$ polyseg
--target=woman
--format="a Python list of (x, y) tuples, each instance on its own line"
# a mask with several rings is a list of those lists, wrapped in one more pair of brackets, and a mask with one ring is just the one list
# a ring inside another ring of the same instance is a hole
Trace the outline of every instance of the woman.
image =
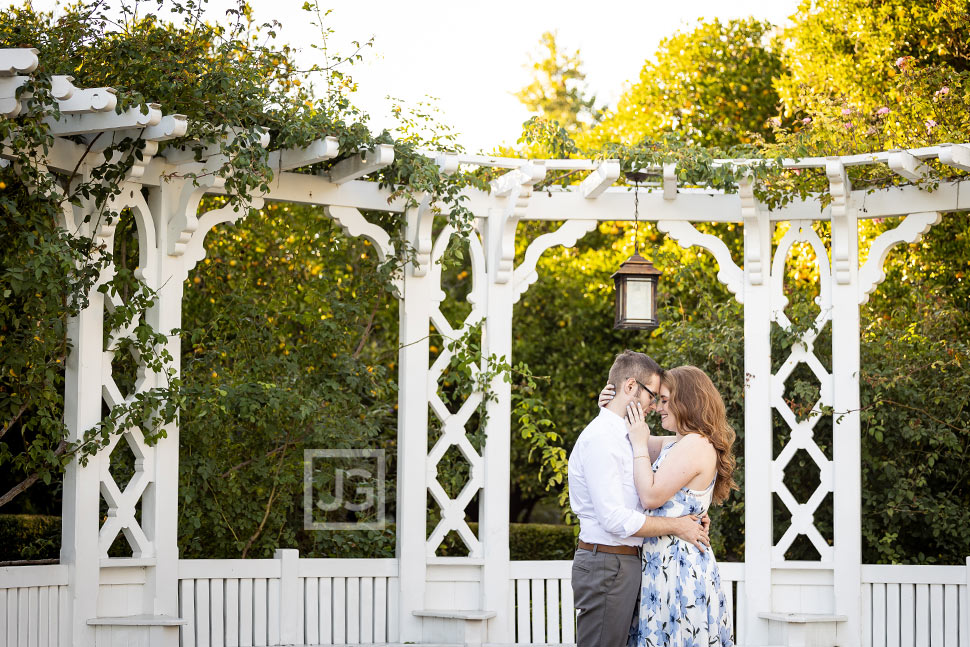
[[(655, 436), (643, 420), (644, 413), (639, 404), (628, 408), (628, 430), (634, 453), (634, 476), (640, 500), (648, 515), (662, 516), (703, 515), (712, 503), (722, 503), (736, 486), (732, 476), (735, 465), (732, 449), (735, 433), (727, 422), (723, 400), (707, 375), (697, 367), (683, 366), (665, 372), (656, 407), (663, 428), (675, 435)], [(639, 617), (634, 620), (629, 641), (629, 647), (732, 646), (730, 610), (721, 587), (719, 571), (711, 550), (703, 552), (672, 535), (644, 539)]]

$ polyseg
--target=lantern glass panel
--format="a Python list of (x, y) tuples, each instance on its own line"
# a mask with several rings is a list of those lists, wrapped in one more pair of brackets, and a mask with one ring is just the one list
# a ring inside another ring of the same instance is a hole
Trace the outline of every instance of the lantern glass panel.
[(628, 321), (647, 321), (653, 319), (653, 281), (629, 277), (626, 280), (626, 293), (624, 318)]

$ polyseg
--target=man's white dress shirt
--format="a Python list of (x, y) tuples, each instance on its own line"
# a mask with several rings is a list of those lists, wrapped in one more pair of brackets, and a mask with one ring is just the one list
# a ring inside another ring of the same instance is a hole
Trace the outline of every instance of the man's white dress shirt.
[(633, 474), (633, 450), (623, 418), (602, 407), (598, 416), (590, 422), (580, 435), (569, 458), (568, 475), (570, 504), (580, 523), (579, 539), (585, 542), (608, 545), (641, 546), (643, 539), (632, 535), (644, 525), (645, 517), (635, 486)]

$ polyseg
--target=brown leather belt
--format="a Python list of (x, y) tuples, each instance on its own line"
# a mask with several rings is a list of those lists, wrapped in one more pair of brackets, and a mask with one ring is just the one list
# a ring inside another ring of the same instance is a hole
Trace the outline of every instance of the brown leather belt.
[(639, 555), (638, 548), (634, 546), (620, 545), (613, 545), (593, 544), (582, 541), (578, 541), (579, 548), (593, 552), (598, 552), (614, 554), (633, 555)]

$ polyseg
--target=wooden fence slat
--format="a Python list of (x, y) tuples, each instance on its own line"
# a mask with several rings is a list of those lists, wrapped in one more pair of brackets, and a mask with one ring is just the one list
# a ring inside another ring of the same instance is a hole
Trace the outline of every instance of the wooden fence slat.
[(67, 586), (59, 587), (58, 596), (58, 615), (59, 619), (58, 626), (58, 647), (70, 647), (73, 637), (69, 623), (70, 613), (69, 604), (70, 606), (70, 596), (68, 593)]
[(931, 638), (930, 643), (931, 647), (944, 647), (944, 594), (943, 585), (935, 584), (937, 585), (930, 585), (930, 634)]
[(49, 619), (50, 613), (49, 600), (49, 590), (55, 587), (38, 587), (38, 608), (37, 645), (40, 647), (49, 647)]
[(735, 604), (736, 614), (734, 618), (735, 640), (736, 644), (744, 644), (747, 639), (745, 620), (746, 610), (746, 598), (745, 585), (743, 581), (738, 581), (735, 599)]
[(862, 647), (873, 647), (872, 636), (872, 584), (867, 583), (863, 583), (862, 588), (862, 619), (861, 623), (862, 637)]
[(218, 578), (210, 580), (210, 626), (211, 644), (215, 647), (224, 647), (225, 643), (225, 598), (224, 579)]
[(923, 584), (915, 584), (916, 598), (916, 610), (915, 614), (916, 636), (916, 641), (919, 645), (928, 647), (930, 643), (929, 612), (929, 585)]
[(277, 645), (281, 644), (281, 608), (280, 597), (281, 579), (273, 579), (267, 580), (267, 623), (268, 645)]
[(305, 618), (305, 629), (306, 643), (310, 645), (320, 644), (319, 635), (319, 578), (312, 577), (308, 577), (304, 579), (304, 596), (306, 613)]
[(239, 647), (240, 643), (239, 636), (239, 609), (240, 605), (239, 594), (239, 580), (235, 578), (225, 580), (225, 643), (227, 647)]
[(399, 639), (399, 619), (400, 582), (398, 577), (394, 577), (388, 579), (388, 630), (387, 641), (390, 643), (396, 643)]
[(347, 611), (346, 620), (346, 639), (348, 644), (360, 644), (360, 626), (359, 622), (360, 614), (360, 578), (354, 577), (352, 578), (346, 578), (346, 585), (347, 589), (346, 598)]
[(546, 642), (551, 643), (558, 643), (562, 642), (560, 638), (560, 623), (559, 594), (560, 581), (557, 579), (548, 579), (545, 581), (546, 591), (546, 603), (545, 607), (546, 615)]
[(239, 637), (240, 647), (252, 647), (254, 643), (253, 636), (254, 581), (250, 578), (240, 579), (239, 624)]
[(886, 632), (887, 618), (886, 595), (886, 585), (882, 583), (876, 583), (872, 585), (872, 645), (875, 647), (886, 647)]
[(959, 586), (959, 634), (960, 638), (959, 643), (961, 647), (970, 647), (970, 598), (967, 597), (970, 595), (970, 586)]
[(531, 582), (532, 591), (531, 589), (532, 643), (546, 643), (545, 634), (545, 598), (544, 591), (545, 581), (542, 579), (533, 579)]
[(256, 647), (263, 647), (267, 645), (268, 628), (267, 627), (267, 578), (256, 578), (253, 582), (253, 642)]
[(51, 585), (48, 589), (48, 607), (49, 611), (48, 622), (48, 629), (47, 633), (48, 637), (47, 643), (45, 647), (57, 647), (58, 641), (59, 624), (61, 619), (59, 605), (59, 599), (60, 587)]
[(0, 647), (12, 647), (8, 640), (7, 631), (7, 611), (8, 589), (0, 589)]
[(393, 611), (389, 608), (387, 597), (388, 578), (384, 577), (375, 577), (374, 582), (374, 643), (384, 643), (388, 642), (387, 633), (387, 615)]
[(914, 645), (916, 638), (916, 619), (915, 584), (905, 583), (900, 585), (900, 639), (901, 645)]
[(958, 585), (946, 585), (944, 588), (944, 643), (945, 647), (958, 647), (958, 625), (959, 621), (958, 610)]
[(563, 579), (561, 589), (561, 620), (562, 642), (567, 644), (576, 642), (575, 633), (575, 614), (573, 593), (571, 580)]
[(209, 592), (209, 580), (205, 579), (196, 580), (196, 643), (198, 647), (210, 647), (210, 615)]
[(29, 622), (25, 617), (28, 606), (28, 588), (17, 588), (17, 641), (15, 644), (19, 647), (26, 647), (28, 638), (28, 632)]
[(332, 584), (332, 578), (319, 578), (319, 600), (318, 611), (320, 630), (320, 644), (326, 645), (333, 644)]
[(527, 644), (531, 643), (530, 620), (530, 607), (529, 580), (521, 579), (516, 581), (516, 604), (517, 608), (516, 621), (516, 644)]
[(360, 642), (363, 644), (369, 644), (374, 642), (374, 578), (368, 577), (361, 577), (360, 582)]
[(886, 609), (887, 621), (887, 647), (901, 647), (900, 638), (901, 615), (900, 610), (900, 585), (896, 583), (886, 585), (887, 611)]
[(347, 644), (346, 620), (347, 616), (346, 610), (347, 608), (347, 593), (346, 578), (342, 577), (332, 578), (332, 592), (333, 608), (332, 621), (333, 633), (332, 638), (333, 644)]

